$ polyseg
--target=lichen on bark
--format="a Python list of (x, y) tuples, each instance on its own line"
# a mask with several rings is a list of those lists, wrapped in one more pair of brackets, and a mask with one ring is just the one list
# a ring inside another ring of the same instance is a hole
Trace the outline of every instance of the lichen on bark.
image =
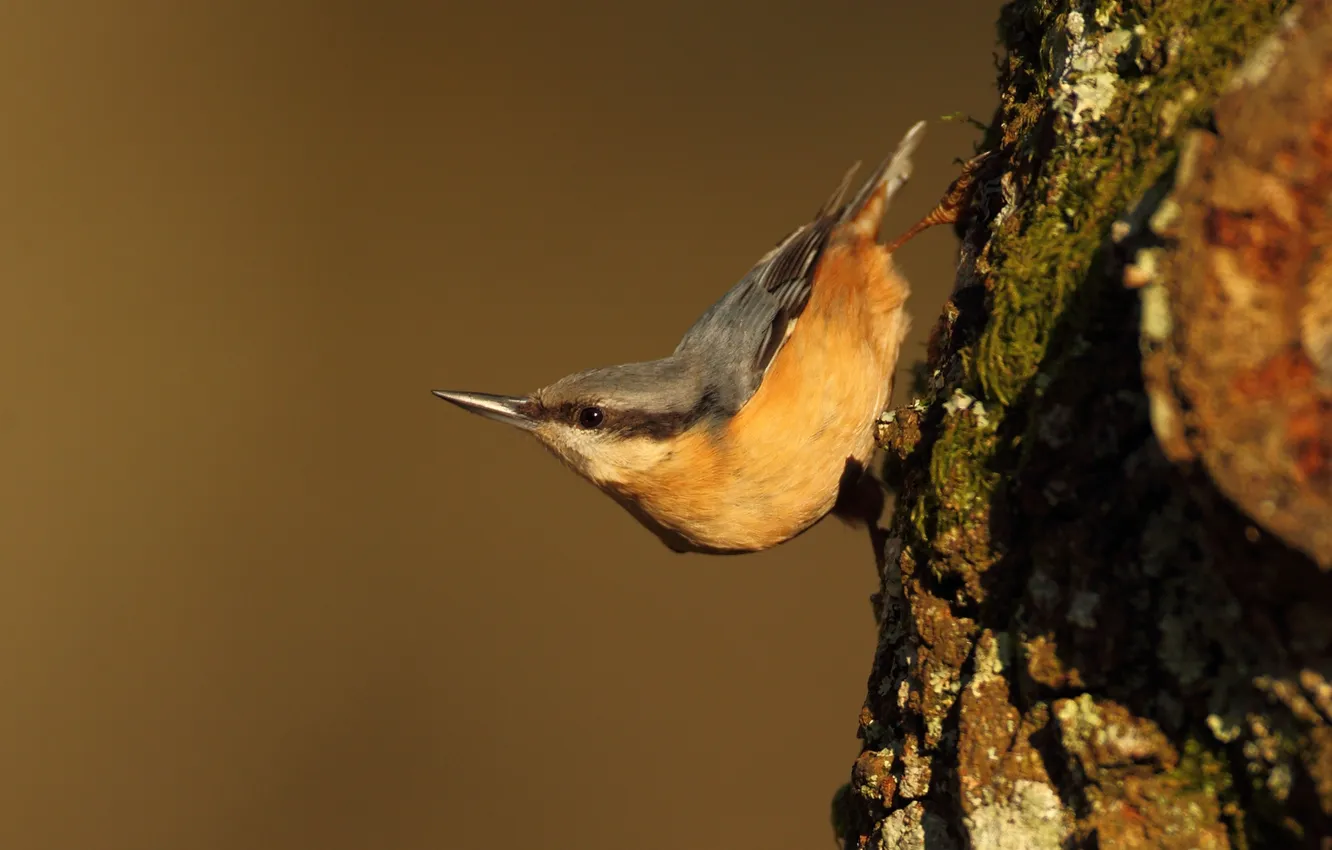
[(1276, 29), (1290, 3), (1252, 0), (1014, 0), (1001, 13), (1000, 105), (980, 147), (988, 152), (969, 214), (960, 224), (961, 262), (954, 294), (933, 331), (923, 397), (884, 423), (885, 473), (900, 491), (881, 560), (882, 587), (875, 604), (881, 633), (860, 723), (864, 749), (838, 807), (839, 836), (848, 848), (1313, 847), (1332, 832), (1332, 576), (1253, 526), (1233, 503), (1172, 464), (1155, 437), (1141, 371), (1139, 294), (1122, 283), (1149, 217), (1167, 193), (1184, 135), (1209, 124), (1216, 101), (1248, 56)]

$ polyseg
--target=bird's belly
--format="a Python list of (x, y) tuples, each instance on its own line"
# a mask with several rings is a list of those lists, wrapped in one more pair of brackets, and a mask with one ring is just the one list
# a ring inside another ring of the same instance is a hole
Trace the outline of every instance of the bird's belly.
[(644, 486), (616, 497), (673, 549), (718, 552), (756, 551), (780, 544), (808, 529), (835, 506), (844, 477), (866, 469), (874, 450), (874, 423), (888, 401), (901, 344), (909, 323), (903, 307), (910, 289), (893, 269), (888, 253), (868, 239), (831, 246), (825, 254), (807, 306), (752, 397), (720, 431), (688, 433)]
[(774, 546), (805, 531), (832, 510), (846, 475), (864, 472), (875, 450), (874, 424), (887, 401), (901, 333), (896, 329), (884, 337), (847, 332), (846, 322), (831, 324), (815, 319), (791, 338), (755, 395), (720, 434), (700, 435), (696, 448), (683, 447), (677, 455), (691, 460), (665, 472), (651, 491), (638, 494), (632, 512), (673, 549), (716, 552), (761, 550)]
[(618, 500), (669, 547), (677, 551), (698, 551), (716, 553), (761, 551), (791, 539), (817, 523), (836, 504), (846, 458), (840, 468), (826, 463), (813, 464), (804, 458), (774, 455), (770, 459), (772, 468), (787, 462), (787, 470), (763, 468), (750, 472), (736, 470), (722, 486), (710, 488), (681, 485), (668, 492)]

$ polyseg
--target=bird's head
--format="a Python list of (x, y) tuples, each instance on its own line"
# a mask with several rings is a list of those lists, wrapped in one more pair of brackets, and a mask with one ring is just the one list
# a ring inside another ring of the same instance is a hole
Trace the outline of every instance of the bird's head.
[(651, 475), (652, 469), (672, 455), (682, 438), (700, 428), (716, 425), (725, 418), (718, 396), (689, 364), (675, 357), (656, 361), (601, 368), (574, 373), (526, 396), (509, 396), (470, 392), (437, 391), (433, 394), (468, 411), (527, 431), (577, 472), (599, 486), (614, 487), (632, 486), (637, 478)]

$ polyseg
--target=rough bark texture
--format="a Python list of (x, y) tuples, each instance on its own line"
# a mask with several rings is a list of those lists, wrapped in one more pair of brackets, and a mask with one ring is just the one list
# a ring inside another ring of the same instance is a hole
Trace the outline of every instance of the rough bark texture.
[(888, 479), (901, 489), (881, 562), (880, 637), (860, 726), (864, 748), (833, 808), (840, 839), (855, 848), (1332, 848), (1332, 571), (1326, 557), (1332, 417), (1327, 245), (1332, 156), (1332, 32), (1328, 4), (1235, 0), (1015, 0), (1001, 14), (1000, 107), (982, 146), (991, 153), (964, 223), (957, 289), (935, 331), (920, 401), (883, 424)]

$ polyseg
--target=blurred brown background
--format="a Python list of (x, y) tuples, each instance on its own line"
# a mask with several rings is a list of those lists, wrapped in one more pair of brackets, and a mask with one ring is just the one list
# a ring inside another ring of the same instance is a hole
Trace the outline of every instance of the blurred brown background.
[[(523, 846), (559, 848), (829, 847), (828, 801), (847, 775), (875, 636), (867, 597), (876, 585), (866, 538), (831, 522), (777, 551), (740, 558), (676, 556), (528, 439), (434, 400), (431, 387), (523, 392), (578, 368), (657, 356), (776, 240), (815, 211), (853, 160), (878, 161), (912, 121), (964, 110), (986, 119), (993, 102), (992, 36), (999, 0), (756, 2), (460, 4), (415, 2), (12, 2), (0, 12), (0, 287), (0, 682), (0, 848), (459, 848)], [(932, 122), (916, 176), (890, 216), (891, 231), (931, 206), (978, 135), (965, 124)], [(951, 280), (953, 237), (935, 230), (901, 256), (917, 289), (912, 360)]]

